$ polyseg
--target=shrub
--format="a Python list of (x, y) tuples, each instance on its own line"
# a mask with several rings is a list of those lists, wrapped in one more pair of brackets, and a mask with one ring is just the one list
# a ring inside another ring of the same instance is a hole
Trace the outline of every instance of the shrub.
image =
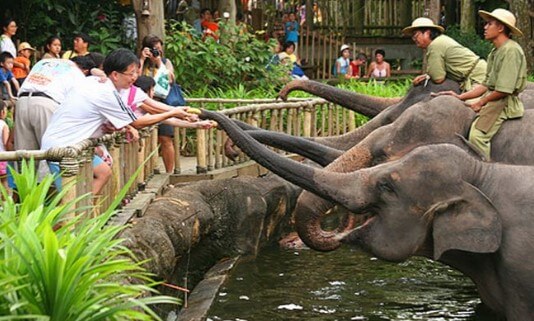
[(447, 35), (454, 39), (459, 43), (464, 46), (470, 49), (476, 54), (482, 58), (486, 60), (492, 48), (492, 44), (490, 42), (483, 39), (476, 33), (465, 33), (461, 31), (459, 25), (454, 25), (447, 28)]
[(240, 34), (237, 27), (220, 23), (220, 41), (216, 42), (213, 38), (209, 37), (203, 41), (200, 37), (196, 36), (192, 27), (184, 23), (178, 23), (172, 20), (168, 25), (166, 44), (166, 55), (174, 63), (176, 81), (187, 91), (196, 91), (208, 86), (226, 88), (236, 87), (240, 84), (245, 83), (252, 87), (260, 87), (273, 88), (278, 85), (287, 73), (287, 67), (276, 65), (267, 67), (273, 54), (272, 49), (275, 45), (274, 40), (267, 42), (260, 40), (253, 34), (245, 32)]
[[(114, 205), (100, 216), (90, 219), (81, 216), (81, 211), (90, 211), (91, 207), (72, 210), (80, 199), (61, 205), (62, 196), (73, 186), (67, 186), (55, 196), (48, 197), (54, 178), (48, 175), (38, 184), (32, 161), (29, 165), (23, 164), (22, 174), (14, 173), (21, 204), (16, 204), (8, 197), (4, 188), (0, 186), (4, 199), (0, 216), (0, 320), (31, 319), (56, 321), (139, 320), (151, 320), (159, 317), (146, 305), (156, 303), (177, 303), (177, 299), (163, 296), (144, 296), (155, 291), (145, 283), (154, 284), (139, 263), (135, 263), (131, 252), (122, 245), (122, 240), (116, 238), (122, 227), (105, 225), (122, 196), (114, 201)], [(79, 214), (74, 218), (65, 221), (68, 214)]]

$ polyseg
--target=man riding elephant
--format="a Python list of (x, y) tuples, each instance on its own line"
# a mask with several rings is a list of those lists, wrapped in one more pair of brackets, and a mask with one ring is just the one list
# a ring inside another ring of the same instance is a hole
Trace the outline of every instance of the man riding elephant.
[(443, 34), (445, 28), (434, 24), (432, 20), (423, 16), (414, 20), (411, 26), (404, 28), (402, 32), (406, 35), (411, 35), (412, 39), (419, 48), (426, 50), (426, 57), (427, 61), (425, 73), (417, 77), (413, 80), (413, 84), (416, 85), (424, 81), (432, 80), (434, 82), (440, 84), (447, 78), (457, 81), (461, 84), (461, 88), (465, 91), (471, 90), (477, 84), (482, 83), (486, 72), (486, 62), (469, 49), (461, 45), (453, 39)]
[(480, 9), (479, 14), (486, 22), (484, 29), (485, 39), (491, 41), (494, 47), (488, 58), (488, 64), (486, 77), (482, 85), (460, 95), (450, 91), (442, 93), (455, 96), (464, 101), (483, 96), (480, 99), (468, 105), (479, 115), (472, 124), (468, 140), (481, 150), (488, 160), (490, 159), (490, 142), (492, 138), (499, 130), (503, 122), (508, 119), (513, 119), (523, 117), (525, 107), (517, 95), (526, 88), (527, 78), (526, 70), (527, 66), (525, 54), (519, 44), (511, 39), (511, 35), (522, 36), (522, 32), (515, 26), (516, 18), (510, 11), (498, 8), (491, 13)]

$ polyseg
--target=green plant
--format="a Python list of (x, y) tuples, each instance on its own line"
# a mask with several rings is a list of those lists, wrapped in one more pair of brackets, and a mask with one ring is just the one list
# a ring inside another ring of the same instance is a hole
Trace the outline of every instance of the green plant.
[(447, 35), (454, 39), (459, 43), (464, 46), (470, 49), (476, 54), (480, 56), (481, 58), (486, 59), (490, 52), (492, 48), (492, 44), (490, 42), (483, 40), (480, 36), (475, 33), (466, 33), (461, 31), (459, 25), (454, 25), (447, 28)]
[(255, 35), (245, 32), (240, 34), (237, 26), (220, 24), (220, 39), (217, 43), (213, 38), (208, 37), (204, 40), (196, 36), (192, 28), (186, 24), (172, 21), (168, 23), (166, 43), (166, 55), (174, 63), (176, 81), (188, 91), (194, 91), (207, 86), (225, 88), (235, 88), (238, 84), (245, 83), (255, 87), (272, 88), (280, 83), (287, 73), (286, 67), (278, 65), (267, 67), (273, 52), (274, 42), (267, 42), (258, 39)]
[[(135, 263), (131, 252), (121, 244), (123, 240), (116, 238), (123, 227), (105, 225), (126, 192), (126, 186), (108, 210), (100, 216), (91, 219), (84, 217), (83, 212), (91, 211), (91, 208), (74, 208), (86, 195), (65, 204), (61, 203), (62, 198), (73, 185), (69, 185), (55, 195), (49, 196), (53, 180), (53, 176), (47, 176), (38, 184), (32, 160), (29, 164), (23, 163), (21, 174), (13, 173), (20, 200), (19, 205), (8, 197), (5, 189), (0, 187), (4, 199), (0, 216), (0, 312), (0, 320), (31, 319), (56, 321), (139, 320), (150, 320), (158, 317), (147, 305), (158, 303), (177, 303), (178, 299), (161, 296), (146, 296), (156, 291), (151, 287), (154, 283), (139, 262)], [(68, 215), (75, 216), (67, 220)]]

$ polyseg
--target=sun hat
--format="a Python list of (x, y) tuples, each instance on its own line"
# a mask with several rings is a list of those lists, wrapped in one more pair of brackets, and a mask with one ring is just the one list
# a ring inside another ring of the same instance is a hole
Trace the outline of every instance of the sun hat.
[(516, 18), (513, 13), (505, 9), (499, 8), (492, 11), (491, 13), (483, 10), (478, 11), (479, 15), (486, 21), (494, 19), (500, 22), (508, 27), (514, 35), (523, 36), (523, 33), (516, 26)]
[(431, 19), (424, 17), (419, 17), (412, 22), (411, 26), (407, 27), (402, 30), (403, 35), (408, 35), (416, 29), (425, 28), (433, 28), (438, 30), (443, 33), (444, 32), (444, 28), (438, 25), (434, 24), (434, 23)]
[(350, 49), (350, 46), (346, 44), (343, 44), (340, 48), (340, 52), (342, 52), (347, 49)]
[(28, 49), (34, 51), (36, 50), (32, 47), (31, 46), (28, 42), (23, 42), (19, 44), (18, 48), (18, 52), (22, 51), (23, 50)]

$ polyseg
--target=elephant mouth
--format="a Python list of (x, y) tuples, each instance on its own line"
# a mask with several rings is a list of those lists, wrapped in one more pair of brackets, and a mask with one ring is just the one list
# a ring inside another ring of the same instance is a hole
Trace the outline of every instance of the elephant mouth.
[(369, 213), (367, 214), (357, 216), (358, 219), (363, 222), (355, 227), (350, 229), (348, 229), (341, 233), (337, 237), (338, 241), (345, 243), (355, 243), (355, 241), (360, 240), (365, 233), (369, 230), (376, 219), (378, 215)]

